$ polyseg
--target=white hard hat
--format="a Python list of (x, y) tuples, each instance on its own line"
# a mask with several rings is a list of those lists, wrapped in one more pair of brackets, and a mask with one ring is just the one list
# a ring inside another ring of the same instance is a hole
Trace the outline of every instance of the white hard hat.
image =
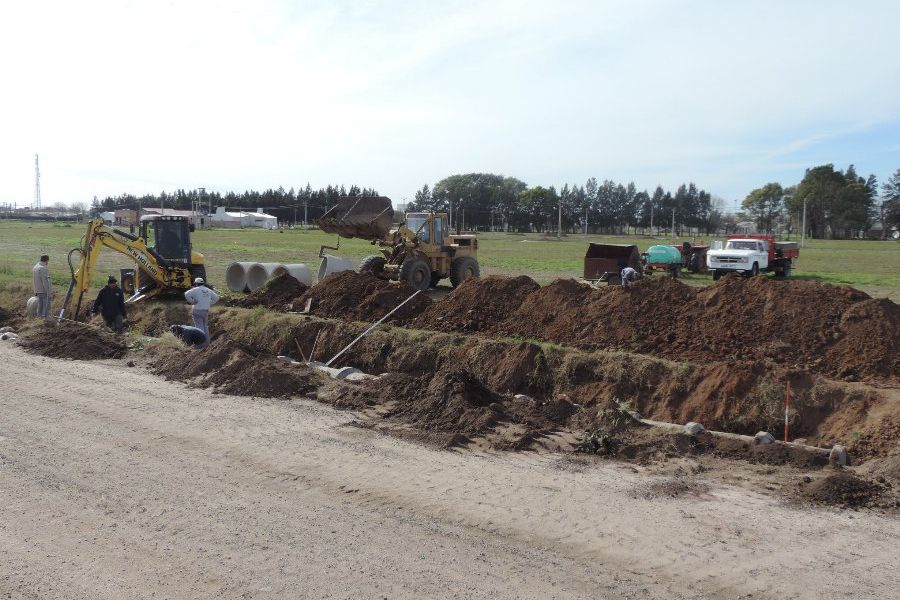
[(203, 278), (201, 277), (197, 277), (196, 279), (195, 277), (194, 284), (197, 285), (203, 285), (205, 282)]

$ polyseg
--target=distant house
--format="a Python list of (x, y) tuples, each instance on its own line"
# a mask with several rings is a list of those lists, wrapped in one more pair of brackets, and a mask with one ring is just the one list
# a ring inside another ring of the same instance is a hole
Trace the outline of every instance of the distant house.
[(277, 228), (278, 222), (277, 217), (264, 213), (259, 209), (255, 212), (239, 211), (230, 211), (223, 207), (218, 207), (216, 211), (211, 217), (212, 226), (216, 227), (231, 228), (256, 227), (268, 229)]
[(109, 225), (113, 225), (115, 222), (115, 213), (111, 211), (100, 212), (99, 216), (105, 224)]

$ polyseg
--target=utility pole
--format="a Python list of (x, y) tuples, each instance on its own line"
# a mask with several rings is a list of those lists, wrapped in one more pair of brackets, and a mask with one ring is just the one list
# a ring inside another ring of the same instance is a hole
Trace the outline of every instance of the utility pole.
[(673, 207), (672, 214), (672, 235), (674, 241), (676, 239), (675, 226), (675, 210)]
[(34, 195), (35, 209), (40, 209), (41, 207), (40, 175), (39, 166), (39, 159), (38, 154), (35, 154), (35, 188)]
[(561, 239), (561, 233), (562, 211), (562, 199), (560, 198), (558, 209), (558, 219), (557, 240), (560, 241)]
[(653, 236), (653, 226), (654, 212), (654, 208), (651, 203), (650, 227), (651, 231), (651, 236)]
[(304, 228), (307, 228), (307, 210), (308, 200), (304, 200)]
[(803, 205), (802, 222), (801, 243), (801, 247), (805, 247), (806, 220), (806, 198), (804, 197)]
[(585, 208), (585, 212), (584, 231), (584, 235), (587, 236), (588, 228), (588, 207), (586, 204)]

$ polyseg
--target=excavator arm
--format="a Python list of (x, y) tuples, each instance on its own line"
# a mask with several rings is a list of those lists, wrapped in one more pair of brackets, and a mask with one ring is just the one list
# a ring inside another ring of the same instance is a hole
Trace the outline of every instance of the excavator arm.
[[(137, 268), (148, 276), (151, 280), (126, 301), (131, 302), (155, 295), (168, 289), (189, 288), (191, 279), (189, 269), (173, 265), (154, 252), (143, 239), (105, 225), (100, 218), (92, 220), (89, 224), (81, 246), (73, 249), (69, 252), (68, 259), (72, 279), (65, 300), (58, 317), (67, 319), (76, 320), (81, 311), (84, 295), (90, 287), (100, 253), (103, 246), (127, 256), (136, 264)], [(79, 257), (77, 266), (73, 264), (73, 257), (76, 253)]]

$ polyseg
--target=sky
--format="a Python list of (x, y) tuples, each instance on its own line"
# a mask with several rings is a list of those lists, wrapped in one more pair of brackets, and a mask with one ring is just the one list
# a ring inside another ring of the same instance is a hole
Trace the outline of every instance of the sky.
[(0, 203), (31, 204), (34, 194), (34, 154), (40, 154), (43, 205), (128, 193), (139, 194), (201, 187), (220, 192), (340, 184), (373, 187), (398, 203), (413, 197), (417, 189), (455, 173), (490, 172), (519, 178), (530, 185), (582, 184), (590, 177), (671, 189), (689, 180), (732, 205), (765, 182), (798, 183), (807, 167), (828, 163), (886, 180), (900, 165), (900, 3), (888, 1), (645, 1), (575, 0), (411, 1), (391, 0), (46, 1), (0, 1)]

